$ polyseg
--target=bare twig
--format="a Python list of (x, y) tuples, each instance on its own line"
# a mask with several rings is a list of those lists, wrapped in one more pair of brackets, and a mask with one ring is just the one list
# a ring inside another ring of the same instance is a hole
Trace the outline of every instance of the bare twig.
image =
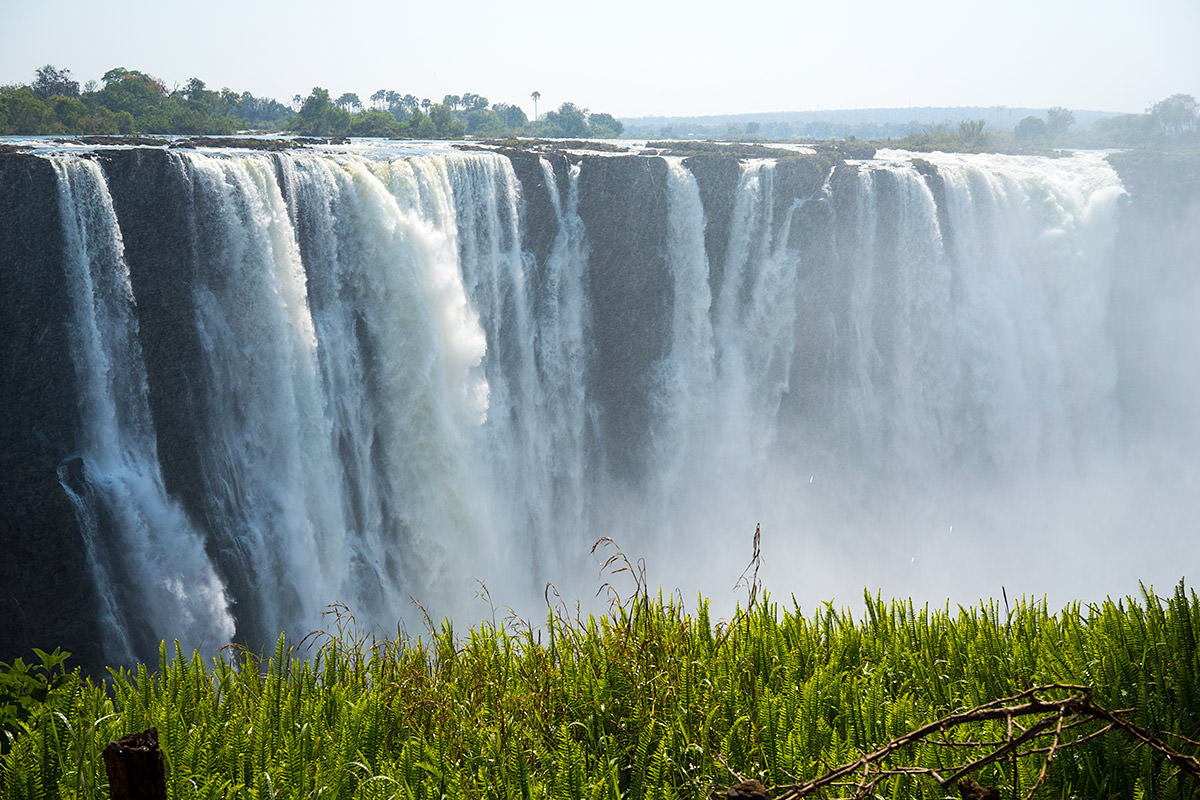
[(733, 589), (745, 587), (748, 592), (747, 612), (754, 608), (759, 588), (761, 584), (758, 574), (761, 563), (761, 550), (760, 546), (761, 524), (756, 524), (756, 529), (753, 536), (752, 557)]
[[(1016, 765), (1017, 759), (1044, 754), (1045, 760), (1037, 778), (1024, 796), (1029, 799), (1045, 780), (1049, 763), (1061, 751), (1075, 746), (1114, 729), (1119, 729), (1162, 754), (1182, 772), (1200, 781), (1200, 759), (1180, 753), (1145, 729), (1100, 706), (1092, 700), (1092, 688), (1066, 684), (1051, 684), (1031, 688), (1012, 696), (995, 700), (968, 710), (949, 715), (896, 738), (877, 750), (836, 768), (811, 781), (776, 787), (777, 800), (789, 800), (821, 793), (825, 788), (854, 786), (853, 799), (870, 797), (878, 785), (886, 779), (903, 775), (927, 775), (944, 787), (957, 784), (972, 773), (1007, 758), (1013, 759), (1013, 794), (1017, 796)], [(922, 742), (950, 746), (974, 746), (992, 750), (944, 775), (931, 768), (907, 767), (884, 768), (881, 763), (899, 749)], [(1007, 723), (1008, 735), (1004, 741), (979, 743), (952, 743), (944, 739), (945, 733), (958, 726), (1002, 719)], [(1101, 730), (1077, 739), (1064, 741), (1064, 733), (1084, 723), (1098, 721), (1107, 723)], [(1060, 700), (1047, 699), (1041, 695), (1054, 690), (1073, 692)], [(1048, 747), (1021, 749), (1043, 737), (1052, 738)], [(1030, 716), (1039, 717), (1027, 728), (1017, 720)], [(938, 733), (943, 734), (943, 741), (928, 739)], [(854, 773), (862, 773), (856, 782), (850, 778)]]

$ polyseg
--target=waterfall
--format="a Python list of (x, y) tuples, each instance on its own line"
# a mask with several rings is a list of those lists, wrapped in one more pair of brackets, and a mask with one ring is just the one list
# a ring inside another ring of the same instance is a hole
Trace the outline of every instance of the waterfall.
[[(152, 315), (152, 330), (138, 327), (139, 289), (123, 254), (121, 219), (96, 159), (56, 154), (79, 390), (80, 458), (59, 471), (78, 516), (98, 587), (99, 615), (115, 662), (143, 653), (160, 638), (218, 645), (235, 636), (256, 644), (318, 628), (329, 603), (346, 602), (362, 622), (386, 632), (420, 617), (412, 598), (435, 616), (486, 613), (471, 596), (482, 581), (492, 598), (537, 615), (548, 580), (568, 599), (588, 598), (599, 584), (587, 550), (601, 535), (646, 558), (653, 582), (725, 597), (750, 554), (750, 536), (760, 523), (770, 555), (761, 575), (770, 587), (809, 601), (851, 598), (863, 588), (968, 600), (1000, 591), (1043, 591), (1047, 572), (1028, 569), (1030, 559), (1068, 557), (1082, 530), (1122, 553), (1115, 526), (1132, 523), (1142, 484), (1113, 477), (1138, 443), (1129, 441), (1118, 390), (1124, 351), (1113, 321), (1114, 250), (1124, 190), (1114, 171), (1098, 155), (1056, 159), (882, 152), (875, 159), (824, 165), (807, 177), (793, 163), (745, 160), (721, 184), (686, 161), (644, 159), (661, 188), (661, 228), (648, 227), (629, 264), (609, 260), (605, 280), (635, 280), (662, 295), (623, 318), (618, 351), (597, 353), (598, 326), (611, 335), (612, 296), (597, 297), (597, 262), (625, 233), (597, 212), (595, 187), (612, 180), (619, 204), (626, 159), (579, 164), (534, 157), (518, 171), (509, 157), (465, 151), (380, 160), (363, 151), (276, 154), (162, 153), (177, 184), (184, 225), (176, 240), (185, 244), (149, 269), (171, 270), (180, 301)], [(187, 386), (168, 387), (187, 407), (157, 431), (141, 342), (145, 336), (177, 336)], [(157, 441), (167, 434), (189, 457), (161, 467)], [(610, 353), (654, 354), (646, 363), (615, 363)], [(623, 438), (614, 460), (606, 431)]]
[(221, 646), (234, 634), (224, 591), (207, 558), (201, 536), (163, 487), (148, 406), (146, 378), (132, 306), (133, 299), (116, 219), (100, 168), (92, 159), (56, 158), (53, 162), (57, 174), (64, 243), (64, 262), (73, 313), (71, 346), (79, 384), (80, 456), (86, 488), (78, 489), (71, 477), (60, 473), (66, 490), (81, 512), (81, 526), (100, 593), (101, 618), (109, 625), (106, 655), (116, 662), (129, 661), (136, 647), (155, 649), (159, 640), (177, 638), (188, 647)]

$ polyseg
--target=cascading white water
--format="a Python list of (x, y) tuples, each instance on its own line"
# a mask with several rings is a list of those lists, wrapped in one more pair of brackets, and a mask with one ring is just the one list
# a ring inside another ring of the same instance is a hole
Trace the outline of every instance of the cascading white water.
[(604, 220), (581, 220), (579, 165), (561, 174), (539, 162), (555, 233), (540, 262), (524, 240), (530, 204), (508, 158), (464, 152), (381, 161), (336, 154), (173, 156), (190, 192), (192, 304), (185, 315), (203, 350), (195, 432), (205, 506), (189, 521), (162, 489), (118, 228), (99, 168), (87, 159), (57, 158), (70, 251), (79, 268), (77, 357), (90, 441), (83, 454), (88, 483), (104, 496), (126, 473), (140, 476), (117, 523), (154, 593), (128, 600), (123, 576), (103, 576), (111, 607), (146, 614), (155, 636), (214, 641), (232, 633), (218, 574), (243, 627), (300, 634), (318, 626), (325, 605), (344, 601), (371, 626), (412, 617), (411, 596), (436, 616), (485, 612), (471, 599), (478, 578), (498, 601), (534, 615), (548, 579), (570, 600), (591, 596), (597, 581), (586, 551), (598, 536), (612, 535), (666, 587), (730, 598), (757, 522), (763, 525), (767, 587), (812, 603), (877, 587), (889, 593), (971, 600), (1000, 590), (1047, 592), (1045, 572), (1029, 577), (1030, 553), (1064, 555), (1099, 515), (1135, 501), (1109, 494), (1123, 450), (1109, 305), (1112, 240), (1121, 185), (1103, 159), (930, 155), (937, 181), (908, 154), (884, 151), (873, 161), (842, 165), (810, 196), (786, 197), (776, 162), (745, 162), (733, 190), (721, 264), (706, 252), (707, 219), (699, 185), (683, 160), (667, 159), (663, 245), (670, 313), (638, 322), (665, 347), (647, 376), (630, 376), (626, 392), (648, 392), (643, 475), (633, 486), (605, 473), (598, 401), (588, 393), (598, 361), (588, 266)]
[[(1054, 579), (1029, 566), (1030, 559), (1063, 557), (1098, 520), (1084, 498), (1114, 490), (1107, 469), (1119, 459), (1112, 344), (1105, 317), (1120, 182), (1101, 157), (1056, 160), (930, 155), (944, 181), (944, 210), (908, 154), (886, 153), (855, 168), (854, 195), (831, 212), (833, 307), (806, 307), (803, 292), (826, 288), (803, 283), (815, 267), (790, 245), (795, 211), (815, 198), (792, 198), (790, 207), (771, 203), (774, 164), (744, 164), (732, 219), (723, 282), (713, 289), (711, 363), (689, 367), (710, 347), (676, 322), (670, 363), (672, 371), (691, 370), (684, 392), (669, 383), (662, 393), (663, 430), (676, 430), (687, 403), (704, 406), (705, 421), (649, 471), (693, 492), (673, 495), (674, 521), (685, 528), (670, 550), (654, 552), (655, 579), (693, 591), (732, 584), (731, 566), (746, 563), (755, 522), (763, 524), (766, 584), (811, 602), (876, 586), (903, 596), (972, 598), (1000, 591), (1063, 591), (1062, 597), (1087, 596), (1088, 580)], [(672, 262), (678, 302), (694, 302), (681, 283), (703, 256), (698, 237), (705, 223), (698, 203), (672, 203), (672, 253), (693, 252)], [(796, 340), (802, 313), (833, 332), (820, 341)], [(823, 373), (794, 371), (798, 358), (837, 366)], [(781, 412), (799, 389), (818, 402)], [(681, 561), (675, 557), (680, 539), (700, 552)]]
[[(111, 628), (105, 640), (106, 655), (116, 663), (131, 660), (137, 644), (175, 638), (189, 647), (219, 647), (234, 634), (224, 590), (207, 558), (201, 537), (163, 487), (147, 398), (146, 376), (138, 339), (128, 270), (123, 258), (121, 236), (102, 172), (93, 160), (55, 157), (64, 240), (64, 263), (72, 309), (72, 351), (77, 374), (82, 468), (87, 487), (81, 494), (64, 479), (64, 486), (81, 512), (81, 524), (100, 592), (101, 618)], [(101, 514), (111, 519), (118, 541), (98, 542)]]
[(197, 218), (213, 212), (211, 224), (198, 232), (199, 263), (214, 271), (198, 283), (198, 322), (210, 355), (212, 407), (209, 495), (223, 508), (212, 524), (227, 531), (260, 577), (253, 585), (267, 630), (311, 627), (327, 603), (346, 602), (375, 620), (408, 603), (410, 593), (445, 603), (438, 587), (450, 586), (455, 551), (473, 552), (483, 544), (483, 518), (470, 503), (474, 484), (469, 431), (484, 420), (488, 391), (479, 365), (484, 353), (484, 336), (463, 286), (450, 168), (444, 160), (415, 159), (379, 164), (352, 158), (288, 158), (285, 182), (296, 201), (297, 233), (275, 180), (274, 164), (263, 158), (226, 159), (192, 156), (186, 165), (197, 192)]

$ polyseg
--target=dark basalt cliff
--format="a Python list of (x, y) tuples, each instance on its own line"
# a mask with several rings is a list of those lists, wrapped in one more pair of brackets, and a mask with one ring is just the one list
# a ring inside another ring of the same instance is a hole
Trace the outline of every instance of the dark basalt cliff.
[(589, 247), (587, 289), (590, 298), (595, 361), (587, 391), (599, 413), (599, 439), (609, 444), (604, 455), (610, 475), (634, 483), (641, 477), (642, 451), (651, 411), (646, 400), (648, 383), (654, 380), (654, 364), (666, 356), (670, 326), (661, 323), (670, 313), (674, 291), (666, 260), (666, 164), (661, 158), (603, 157), (584, 160), (580, 174), (579, 213), (587, 233)]
[[(567, 203), (567, 160), (562, 154), (541, 155), (519, 150), (503, 150), (503, 154), (508, 158), (521, 185), (525, 207), (524, 228), (522, 232), (522, 243), (534, 256), (539, 272), (544, 269), (551, 250), (559, 233), (557, 216), (551, 198), (551, 191), (557, 194), (560, 208), (565, 208)], [(549, 188), (541, 160), (547, 160), (553, 168), (555, 185)]]
[(158, 452), (167, 493), (180, 499), (190, 516), (202, 517), (205, 504), (196, 456), (193, 422), (202, 412), (195, 385), (201, 360), (200, 344), (193, 321), (194, 250), (190, 192), (181, 164), (174, 155), (154, 148), (105, 152), (100, 156), (120, 227), (136, 305), (141, 346), (146, 367), (150, 407), (158, 439)]
[(70, 315), (61, 255), (62, 237), (55, 176), (50, 161), (20, 154), (0, 154), (0, 554), (0, 660), (9, 660), (35, 646), (49, 650), (66, 642), (83, 663), (99, 664), (101, 654), (96, 613), (98, 605), (83, 541), (68, 494), (60, 485), (58, 471), (71, 468), (77, 427), (76, 380), (65, 321)]
[(1180, 447), (1193, 452), (1200, 447), (1200, 438), (1185, 436), (1172, 422), (1172, 414), (1163, 412), (1163, 403), (1172, 397), (1177, 405), (1171, 410), (1187, 418), (1194, 415), (1197, 386), (1187, 378), (1190, 371), (1179, 366), (1195, 363), (1195, 337), (1178, 336), (1177, 331), (1194, 331), (1200, 300), (1196, 275), (1200, 259), (1200, 153), (1162, 153), (1130, 151), (1108, 155), (1108, 161), (1119, 174), (1127, 192), (1115, 245), (1110, 323), (1122, 369), (1117, 380), (1125, 427), (1149, 434), (1169, 447)]

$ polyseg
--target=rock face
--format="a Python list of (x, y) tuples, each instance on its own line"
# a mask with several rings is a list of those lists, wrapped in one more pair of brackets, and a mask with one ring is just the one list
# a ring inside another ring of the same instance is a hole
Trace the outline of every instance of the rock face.
[[(1200, 447), (1200, 435), (1189, 436), (1171, 421), (1192, 416), (1197, 388), (1186, 366), (1195, 363), (1194, 346), (1200, 335), (1196, 311), (1200, 304), (1200, 282), (1196, 268), (1200, 245), (1200, 155), (1126, 152), (1107, 156), (1128, 192), (1115, 244), (1116, 267), (1113, 278), (1111, 323), (1122, 369), (1118, 385), (1127, 424), (1169, 447), (1194, 452)], [(1164, 409), (1163, 402), (1171, 403), (1171, 410)]]
[(62, 238), (54, 170), (48, 160), (20, 154), (0, 154), (0, 553), (0, 660), (7, 661), (35, 646), (49, 650), (66, 641), (82, 663), (99, 663), (95, 596), (82, 540), (68, 495), (59, 483), (58, 468), (66, 469), (76, 446), (75, 376), (65, 322), (69, 305), (61, 263)]
[(508, 158), (521, 185), (525, 208), (524, 229), (522, 233), (522, 243), (534, 256), (539, 272), (544, 269), (550, 252), (559, 233), (557, 217), (547, 185), (547, 177), (543, 165), (543, 160), (551, 165), (555, 184), (551, 189), (558, 195), (561, 208), (566, 204), (567, 161), (561, 154), (540, 155), (520, 150), (507, 150), (503, 152)]
[(732, 219), (734, 202), (741, 169), (737, 159), (718, 156), (695, 156), (685, 160), (685, 165), (696, 179), (706, 219), (705, 238), (705, 247), (710, 263), (710, 281), (714, 287), (721, 284)]
[(646, 401), (654, 363), (665, 356), (674, 288), (666, 264), (666, 164), (661, 158), (613, 157), (584, 160), (580, 175), (579, 213), (586, 229), (589, 244), (588, 291), (592, 305), (595, 363), (587, 390), (599, 411), (599, 438), (607, 444), (604, 456), (608, 473), (620, 481), (636, 482), (641, 478), (643, 433), (647, 430), (651, 411)]
[(194, 420), (205, 412), (195, 390), (202, 349), (193, 322), (194, 255), (192, 210), (185, 175), (177, 156), (157, 148), (104, 152), (100, 156), (117, 216), (136, 303), (140, 340), (146, 368), (150, 407), (158, 440), (158, 452), (167, 493), (180, 499), (190, 516), (202, 518), (205, 506), (194, 438)]

